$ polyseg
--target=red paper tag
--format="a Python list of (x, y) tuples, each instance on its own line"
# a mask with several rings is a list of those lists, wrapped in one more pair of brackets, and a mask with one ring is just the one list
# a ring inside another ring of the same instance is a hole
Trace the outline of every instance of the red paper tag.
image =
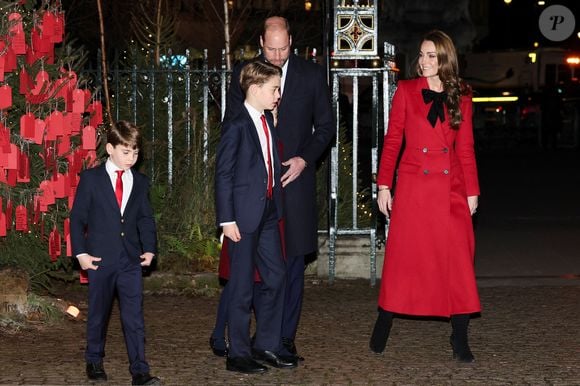
[(63, 114), (62, 128), (63, 136), (70, 136), (72, 132), (71, 124), (72, 122), (72, 118), (71, 113), (65, 113), (67, 114)]
[(28, 112), (28, 113), (21, 116), (20, 121), (20, 134), (23, 138), (31, 140), (34, 138), (34, 133), (35, 117), (33, 113), (32, 112)]
[(90, 126), (86, 126), (83, 128), (82, 135), (82, 148), (85, 150), (95, 150), (96, 148), (96, 133), (94, 127)]
[(71, 116), (71, 133), (80, 133), (81, 131), (82, 115), (79, 113), (70, 112), (66, 114)]
[(17, 67), (17, 58), (11, 46), (8, 46), (8, 49), (6, 50), (5, 57), (4, 71), (6, 72), (10, 72), (16, 69)]
[(12, 89), (9, 85), (5, 84), (4, 85), (0, 87), (0, 109), (4, 109), (8, 108), (12, 106)]
[(5, 211), (6, 223), (8, 231), (12, 226), (12, 207), (13, 209), (12, 201), (9, 199), (7, 202)]
[(35, 85), (31, 92), (32, 92), (33, 95), (38, 95), (42, 93), (46, 93), (48, 89), (49, 83), (50, 82), (49, 75), (46, 71), (42, 70), (40, 70), (37, 74), (35, 78)]
[(45, 119), (46, 125), (46, 140), (56, 140), (57, 136), (63, 135), (63, 115), (59, 110), (55, 110)]
[(62, 156), (69, 152), (71, 148), (70, 136), (64, 135), (58, 137), (57, 146), (57, 154), (58, 156)]
[(4, 213), (0, 213), (0, 237), (3, 236), (7, 236), (7, 230), (6, 217)]
[(72, 112), (77, 113), (84, 113), (85, 109), (85, 94), (83, 90), (81, 89), (75, 89), (72, 93)]
[(55, 34), (55, 25), (56, 19), (55, 15), (51, 12), (46, 12), (43, 14), (42, 23), (42, 33), (43, 37), (46, 36), (51, 36)]
[(89, 106), (88, 111), (91, 112), (90, 125), (94, 127), (98, 127), (99, 125), (103, 123), (103, 119), (102, 104), (100, 101), (93, 101)]
[(15, 12), (9, 15), (9, 20), (11, 25), (9, 29), (11, 36), (11, 45), (14, 51), (17, 55), (25, 54), (26, 50), (25, 40), (25, 36), (22, 21), (22, 17), (19, 13)]
[(4, 169), (14, 170), (18, 170), (18, 159), (19, 151), (18, 147), (14, 144), (10, 143), (10, 153), (7, 154), (7, 164)]
[(63, 39), (64, 31), (65, 26), (64, 28), (65, 21), (63, 12), (60, 12), (55, 15), (56, 16), (55, 18), (54, 33), (51, 40), (54, 43), (61, 43)]
[(27, 232), (28, 230), (28, 221), (27, 208), (23, 205), (18, 205), (15, 210), (15, 229), (18, 231)]
[(51, 262), (53, 262), (57, 261), (58, 256), (62, 255), (61, 254), (61, 236), (56, 227), (54, 227), (49, 236), (49, 253), (51, 258)]
[(72, 257), (72, 248), (70, 232), (70, 219), (68, 218), (64, 220), (63, 225), (63, 235), (65, 240), (66, 246), (66, 256), (70, 257), (71, 255)]
[(66, 179), (63, 174), (59, 173), (57, 173), (55, 179), (53, 176), (53, 187), (55, 198), (62, 198), (66, 197), (66, 186), (65, 188)]
[(73, 206), (76, 192), (77, 188), (76, 186), (72, 186), (71, 185), (70, 190), (68, 197), (68, 209), (71, 210)]
[(40, 200), (40, 205), (43, 206), (47, 206), (55, 203), (55, 198), (53, 185), (51, 181), (49, 180), (45, 180), (40, 183), (39, 190), (41, 191)]
[(15, 169), (9, 169), (6, 171), (6, 175), (7, 183), (8, 185), (13, 187), (16, 186), (17, 182), (17, 170)]
[(35, 126), (34, 131), (35, 129), (34, 136), (34, 142), (37, 144), (42, 144), (45, 132), (46, 123), (42, 119), (38, 118), (35, 121)]
[(30, 182), (30, 165), (28, 156), (26, 153), (20, 152), (18, 159), (18, 169), (17, 182), (21, 182), (24, 183)]
[(33, 87), (33, 83), (31, 78), (28, 73), (24, 67), (22, 67), (19, 76), (19, 93), (23, 95), (27, 94)]
[(10, 152), (10, 132), (9, 128), (5, 127), (0, 121), (0, 155), (2, 152), (6, 153)]

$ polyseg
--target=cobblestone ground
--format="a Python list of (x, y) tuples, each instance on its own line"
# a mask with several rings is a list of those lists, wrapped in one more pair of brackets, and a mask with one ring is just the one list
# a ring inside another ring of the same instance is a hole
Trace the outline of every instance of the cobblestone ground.
[[(486, 286), (480, 286), (484, 310), (482, 317), (472, 321), (470, 340), (477, 362), (469, 365), (454, 363), (448, 340), (451, 327), (445, 321), (396, 319), (386, 351), (382, 356), (371, 354), (367, 347), (375, 313), (378, 288), (371, 288), (366, 280), (340, 280), (331, 285), (312, 279), (307, 282), (304, 310), (297, 345), (307, 360), (294, 370), (271, 369), (267, 374), (249, 376), (226, 371), (224, 359), (213, 356), (207, 343), (214, 319), (217, 298), (146, 295), (145, 312), (147, 331), (147, 353), (154, 375), (159, 376), (165, 385), (213, 385), (232, 384), (255, 385), (444, 385), (580, 385), (580, 280), (568, 285)], [(84, 372), (84, 322), (66, 321), (56, 327), (22, 332), (15, 335), (0, 335), (0, 384), (88, 384)], [(130, 384), (128, 365), (117, 311), (113, 312), (109, 331), (105, 364), (111, 384)]]

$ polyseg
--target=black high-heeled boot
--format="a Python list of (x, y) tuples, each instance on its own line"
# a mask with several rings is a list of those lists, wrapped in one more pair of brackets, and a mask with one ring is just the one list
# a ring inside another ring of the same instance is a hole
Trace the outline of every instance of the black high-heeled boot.
[(453, 358), (460, 362), (467, 363), (471, 363), (475, 361), (475, 359), (470, 349), (468, 342), (468, 328), (470, 317), (468, 314), (451, 315), (452, 333), (450, 337), (450, 342), (453, 349)]
[(390, 332), (392, 326), (393, 314), (392, 312), (386, 311), (379, 307), (378, 310), (378, 316), (370, 340), (369, 347), (375, 354), (380, 354), (384, 351)]

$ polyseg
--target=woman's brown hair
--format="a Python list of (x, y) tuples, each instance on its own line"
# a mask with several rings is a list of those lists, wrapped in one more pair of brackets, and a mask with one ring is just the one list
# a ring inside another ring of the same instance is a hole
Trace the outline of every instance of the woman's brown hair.
[[(443, 89), (447, 95), (446, 104), (450, 120), (451, 128), (458, 129), (462, 120), (462, 116), (460, 108), (460, 100), (462, 96), (471, 94), (471, 89), (467, 84), (459, 78), (458, 60), (456, 50), (452, 40), (447, 34), (439, 30), (433, 30), (424, 35), (420, 44), (426, 41), (430, 41), (434, 43), (437, 55), (438, 65), (438, 75), (443, 85)], [(414, 68), (418, 76), (422, 75), (418, 60)]]

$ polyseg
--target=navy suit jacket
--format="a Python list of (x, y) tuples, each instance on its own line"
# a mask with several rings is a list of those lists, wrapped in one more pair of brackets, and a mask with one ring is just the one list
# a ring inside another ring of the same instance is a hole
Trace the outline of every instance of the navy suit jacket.
[[(235, 117), (223, 123), (220, 142), (217, 149), (215, 179), (216, 214), (218, 226), (222, 223), (235, 221), (241, 232), (248, 233), (254, 232), (260, 223), (265, 210), (268, 176), (257, 130), (246, 108), (244, 106)], [(274, 177), (273, 198), (278, 210), (278, 218), (282, 217), (281, 181), (280, 183), (281, 167), (277, 147), (277, 137), (274, 128), (272, 115), (267, 111), (266, 116), (271, 134), (271, 145), (274, 157), (273, 162)]]
[[(283, 161), (298, 156), (304, 159), (308, 165), (299, 177), (284, 188), (284, 198), (286, 254), (291, 257), (308, 254), (317, 250), (318, 213), (316, 207), (316, 162), (326, 150), (335, 134), (335, 127), (326, 75), (323, 67), (292, 54), (289, 58), (286, 77), (282, 96), (278, 110), (278, 120), (276, 130), (283, 147)], [(244, 96), (239, 83), (239, 76), (245, 62), (234, 69), (228, 93), (227, 106), (224, 120), (226, 121), (237, 115), (243, 107)]]
[(136, 264), (140, 264), (140, 255), (145, 252), (157, 253), (156, 226), (148, 196), (149, 190), (149, 179), (144, 175), (131, 168), (133, 179), (133, 186), (122, 217), (110, 178), (103, 164), (97, 167), (86, 170), (81, 173), (70, 218), (72, 248), (73, 256), (83, 253), (87, 253), (91, 255), (103, 259), (97, 264), (104, 266), (111, 265), (118, 261), (123, 252)]

